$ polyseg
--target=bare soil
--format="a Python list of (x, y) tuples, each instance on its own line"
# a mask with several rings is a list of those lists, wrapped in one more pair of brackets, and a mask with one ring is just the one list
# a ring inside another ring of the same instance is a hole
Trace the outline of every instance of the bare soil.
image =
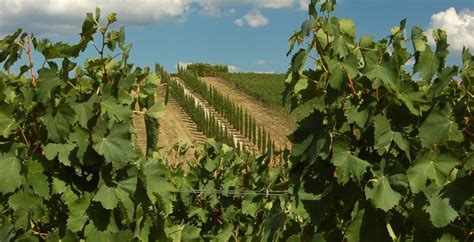
[(180, 141), (184, 141), (188, 143), (193, 143), (193, 142), (201, 144), (205, 141), (205, 137), (202, 133), (197, 130), (197, 127), (187, 115), (176, 102), (176, 101), (171, 98), (166, 106), (164, 117), (160, 119), (159, 138), (158, 145), (163, 147), (166, 151), (167, 150), (171, 149), (174, 145)]
[(256, 118), (257, 123), (262, 125), (269, 132), (277, 147), (290, 147), (291, 145), (287, 137), (287, 136), (293, 132), (296, 127), (295, 123), (291, 121), (286, 117), (282, 117), (283, 114), (281, 110), (266, 106), (260, 101), (248, 94), (231, 83), (220, 78), (214, 77), (202, 77), (202, 79), (216, 88), (222, 93), (229, 96), (233, 101), (240, 105)]
[[(171, 97), (165, 108), (164, 116), (159, 121), (160, 125), (158, 137), (158, 146), (163, 148), (162, 149), (166, 152), (174, 153), (179, 147), (178, 143), (187, 143), (192, 147), (196, 145), (203, 144), (205, 137), (203, 133), (198, 131), (196, 126), (185, 112), (181, 108)], [(134, 115), (133, 121), (137, 136), (137, 142), (140, 149), (144, 152), (146, 151), (146, 134), (143, 116), (139, 115)], [(157, 98), (163, 98), (165, 95), (165, 87), (162, 83), (158, 89), (158, 93)]]

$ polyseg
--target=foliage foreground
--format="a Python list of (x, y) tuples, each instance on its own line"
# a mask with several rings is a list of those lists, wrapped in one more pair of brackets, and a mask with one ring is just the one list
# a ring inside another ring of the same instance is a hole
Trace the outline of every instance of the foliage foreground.
[[(5, 70), (0, 75), (0, 241), (80, 241), (230, 241), (470, 241), (474, 236), (474, 158), (472, 154), (473, 130), (471, 116), (474, 70), (474, 58), (466, 48), (462, 53), (462, 67), (446, 66), (448, 48), (446, 32), (439, 30), (433, 32), (436, 48), (432, 50), (422, 30), (416, 26), (411, 31), (412, 53), (407, 47), (405, 20), (392, 29), (388, 37), (378, 41), (367, 35), (357, 40), (352, 20), (330, 17), (336, 2), (312, 0), (309, 9), (309, 18), (290, 38), (290, 54), (296, 44), (301, 47), (293, 56), (286, 83), (286, 94), (294, 108), (308, 101), (316, 103), (313, 113), (301, 121), (291, 138), (294, 144), (293, 149), (285, 152), (286, 165), (268, 170), (268, 156), (253, 157), (211, 139), (195, 154), (196, 160), (183, 162), (188, 168), (168, 167), (166, 154), (156, 147), (158, 136), (158, 121), (163, 109), (162, 104), (154, 99), (160, 77), (147, 68), (141, 69), (127, 62), (132, 45), (125, 43), (124, 29), (112, 30), (111, 26), (116, 20), (115, 14), (107, 15), (105, 24), (100, 24), (100, 11), (88, 15), (82, 26), (81, 40), (75, 45), (40, 40), (19, 30), (0, 41), (0, 60)], [(147, 145), (145, 155), (137, 148), (135, 128), (132, 119), (134, 115), (145, 120)], [(73, 62), (89, 45), (97, 49), (98, 57), (86, 59), (82, 67)], [(45, 61), (36, 73), (31, 58), (31, 43)], [(29, 57), (29, 65), (19, 66), (17, 74), (8, 71), (22, 57), (22, 53)], [(412, 73), (406, 70), (405, 65), (411, 59), (416, 60)], [(312, 69), (305, 70), (307, 59), (313, 59)]]

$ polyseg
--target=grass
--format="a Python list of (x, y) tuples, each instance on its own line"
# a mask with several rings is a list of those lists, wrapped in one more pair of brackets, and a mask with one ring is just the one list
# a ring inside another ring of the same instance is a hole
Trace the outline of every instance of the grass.
[[(283, 103), (283, 93), (285, 89), (285, 82), (286, 74), (249, 73), (226, 73), (221, 75), (221, 77), (230, 82), (265, 104), (275, 108), (280, 109), (286, 113), (290, 112), (289, 106)], [(295, 121), (297, 121), (307, 116), (312, 111), (314, 103), (310, 101), (299, 107), (289, 114), (289, 118)]]

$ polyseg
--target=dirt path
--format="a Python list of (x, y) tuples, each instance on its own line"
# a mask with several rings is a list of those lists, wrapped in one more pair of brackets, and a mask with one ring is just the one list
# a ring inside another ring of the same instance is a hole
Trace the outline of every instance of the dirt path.
[(138, 146), (143, 153), (147, 152), (146, 151), (146, 145), (147, 139), (146, 141), (145, 127), (145, 123), (143, 117), (143, 116), (135, 114), (133, 116), (133, 125), (134, 125), (137, 136), (137, 140)]
[(174, 145), (180, 141), (184, 141), (188, 143), (196, 142), (201, 144), (205, 141), (205, 136), (201, 132), (197, 131), (197, 127), (187, 115), (176, 102), (176, 101), (171, 98), (166, 107), (164, 117), (160, 121), (159, 138), (158, 145), (163, 146), (165, 150), (171, 149)]
[[(184, 141), (188, 143), (194, 143), (202, 144), (206, 138), (202, 132), (198, 131), (196, 125), (172, 97), (170, 99), (167, 105), (166, 105), (164, 117), (160, 121), (159, 138), (158, 145), (163, 147), (167, 151), (171, 149), (174, 145), (180, 141)], [(160, 86), (158, 92), (158, 96), (164, 97), (166, 92), (164, 86)]]
[(263, 125), (267, 131), (269, 131), (278, 148), (279, 147), (291, 146), (287, 137), (296, 128), (296, 124), (291, 122), (286, 119), (281, 117), (281, 111), (265, 106), (259, 101), (227, 81), (220, 78), (212, 77), (202, 77), (202, 79), (218, 89), (221, 93), (226, 94), (236, 103), (242, 105), (243, 108), (248, 110), (255, 118), (258, 124)]
[[(158, 140), (158, 146), (163, 147), (165, 152), (170, 152), (178, 142), (183, 141), (189, 144), (203, 144), (206, 138), (203, 133), (198, 131), (196, 126), (185, 112), (181, 108), (174, 99), (171, 98), (165, 108), (164, 116), (159, 121), (160, 124)], [(143, 116), (134, 114), (133, 121), (137, 135), (137, 142), (139, 147), (142, 152), (146, 152), (146, 141), (145, 125)], [(159, 85), (157, 97), (165, 97), (165, 89), (164, 85)]]

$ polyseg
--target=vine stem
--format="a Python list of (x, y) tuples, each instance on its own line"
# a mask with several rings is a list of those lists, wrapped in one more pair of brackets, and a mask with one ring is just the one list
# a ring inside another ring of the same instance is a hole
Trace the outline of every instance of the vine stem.
[(357, 92), (356, 92), (354, 84), (349, 74), (349, 73), (346, 72), (346, 74), (349, 80), (349, 85), (352, 91), (353, 95), (357, 96)]
[[(31, 46), (31, 37), (29, 33), (27, 35), (27, 49), (26, 49), (30, 66), (30, 72), (32, 80), (31, 83), (34, 89), (37, 85), (37, 80), (35, 76), (34, 64), (33, 62)], [(32, 116), (34, 125), (34, 129), (36, 136), (36, 140), (39, 141), (40, 139), (40, 135), (41, 135), (38, 127), (38, 123), (36, 109), (35, 107), (32, 112)], [(31, 156), (34, 154), (41, 144), (40, 142), (37, 142), (30, 154)], [(29, 142), (24, 135), (24, 132), (23, 132), (21, 127), (19, 126), (20, 127), (20, 131), (24, 137), (23, 137), (27, 143), (28, 144)], [(30, 148), (31, 146), (31, 142), (29, 146)]]
[(27, 35), (27, 52), (30, 65), (30, 72), (32, 80), (31, 83), (33, 87), (36, 87), (37, 81), (35, 75), (33, 64), (33, 61), (31, 49), (31, 38), (29, 32)]
[[(325, 71), (329, 73), (329, 69), (328, 65), (324, 59), (324, 57), (322, 47), (321, 47), (317, 37), (317, 30), (316, 28), (312, 28), (313, 37), (314, 41), (314, 45), (316, 49), (316, 51), (320, 57), (322, 63), (325, 70)], [(309, 17), (310, 21), (312, 18), (312, 17), (310, 14)]]
[(26, 137), (23, 129), (21, 126), (21, 125), (18, 124), (18, 127), (23, 138), (29, 149), (30, 145), (31, 147), (30, 143)]

